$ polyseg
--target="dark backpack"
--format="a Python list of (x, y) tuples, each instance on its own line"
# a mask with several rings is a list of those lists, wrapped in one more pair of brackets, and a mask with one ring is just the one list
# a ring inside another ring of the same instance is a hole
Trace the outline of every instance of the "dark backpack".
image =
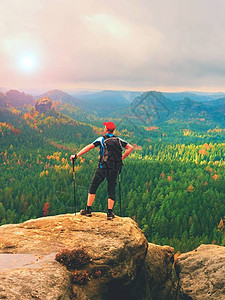
[(122, 146), (121, 142), (119, 138), (115, 136), (110, 137), (108, 136), (104, 136), (104, 142), (103, 140), (104, 146), (104, 153), (101, 159), (102, 166), (110, 169), (114, 169), (118, 170), (121, 169), (122, 163)]

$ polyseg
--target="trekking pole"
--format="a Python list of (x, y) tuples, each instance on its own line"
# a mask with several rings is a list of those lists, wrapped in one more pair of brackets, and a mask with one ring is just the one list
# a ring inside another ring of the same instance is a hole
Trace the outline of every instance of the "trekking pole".
[(121, 173), (119, 173), (119, 197), (120, 211), (120, 217), (122, 217), (122, 210), (121, 195)]
[(74, 166), (75, 162), (75, 158), (72, 159), (73, 167), (73, 180), (74, 194), (74, 198), (75, 212), (75, 216), (76, 214), (76, 199), (75, 184), (75, 167)]

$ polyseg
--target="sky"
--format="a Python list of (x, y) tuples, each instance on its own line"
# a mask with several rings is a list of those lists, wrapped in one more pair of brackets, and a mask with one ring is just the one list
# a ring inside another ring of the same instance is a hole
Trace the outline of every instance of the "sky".
[(165, 92), (174, 91), (192, 91), (225, 92), (225, 0), (219, 0), (81, 0), (0, 0), (0, 88), (12, 88), (24, 91), (34, 89), (42, 91), (57, 89), (68, 91), (77, 89), (150, 90), (156, 90)]

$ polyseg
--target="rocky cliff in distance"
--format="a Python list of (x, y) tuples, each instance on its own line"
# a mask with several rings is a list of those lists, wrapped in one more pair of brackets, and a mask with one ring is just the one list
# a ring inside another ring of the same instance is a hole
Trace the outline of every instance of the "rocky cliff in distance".
[[(24, 300), (35, 299), (49, 299), (109, 300), (113, 299), (146, 300), (199, 299), (185, 287), (184, 275), (191, 261), (186, 260), (189, 254), (182, 254), (176, 263), (178, 282), (174, 279), (175, 275), (173, 267), (174, 251), (172, 247), (149, 244), (141, 231), (132, 219), (117, 217), (111, 221), (106, 221), (106, 215), (101, 213), (94, 213), (91, 219), (78, 215), (67, 214), (30, 220), (21, 224), (6, 225), (0, 226), (0, 299), (7, 299), (11, 300), (18, 299)], [(224, 276), (217, 284), (213, 275), (214, 287), (210, 286), (210, 296), (203, 299), (216, 299), (224, 293)], [(195, 278), (199, 268), (200, 276), (209, 278), (210, 267), (205, 275), (206, 266), (202, 271), (200, 260), (195, 266)], [(205, 266), (212, 253), (208, 258), (207, 253), (208, 246), (204, 246), (204, 251), (199, 253), (200, 258), (202, 254)], [(225, 256), (224, 247), (209, 245), (221, 251), (220, 261)], [(196, 291), (194, 285), (199, 283), (192, 278), (192, 291)], [(61, 255), (61, 259), (55, 260), (57, 254)], [(224, 264), (219, 267), (223, 272)], [(220, 292), (214, 292), (218, 287)], [(63, 261), (68, 263), (63, 265)], [(207, 289), (207, 285), (202, 287)]]
[(16, 106), (23, 106), (25, 104), (32, 104), (34, 99), (33, 100), (33, 96), (26, 94), (17, 90), (10, 90), (5, 93), (5, 97), (4, 98), (5, 102)]
[(35, 108), (38, 112), (43, 113), (50, 111), (52, 107), (52, 102), (49, 98), (45, 97), (41, 99), (36, 102), (35, 107)]

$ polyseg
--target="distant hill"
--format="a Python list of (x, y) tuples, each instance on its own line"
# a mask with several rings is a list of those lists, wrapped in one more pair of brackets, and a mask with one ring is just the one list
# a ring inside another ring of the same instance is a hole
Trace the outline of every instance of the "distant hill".
[(171, 100), (167, 99), (162, 93), (154, 91), (150, 91), (144, 93), (139, 96), (136, 97), (132, 102), (129, 107), (129, 109), (138, 119), (147, 122), (147, 123), (161, 119), (165, 119), (170, 114), (171, 106)]
[(78, 96), (79, 102), (79, 106), (82, 106), (81, 107), (89, 112), (97, 114), (100, 116), (110, 115), (112, 112), (119, 111), (129, 106), (129, 105), (135, 97), (141, 94), (141, 92), (123, 91), (104, 90), (106, 91), (104, 91), (99, 92), (85, 95), (80, 95)]
[(34, 98), (34, 97), (18, 90), (11, 90), (4, 93), (0, 93), (0, 107), (8, 107), (13, 106), (20, 109), (26, 109), (26, 105), (34, 104), (35, 100), (46, 97), (54, 101), (53, 106), (62, 113), (78, 121), (99, 124), (99, 118), (117, 118), (121, 119), (124, 115), (131, 114), (136, 121), (141, 119), (141, 114), (145, 114), (144, 118), (150, 122), (163, 122), (174, 118), (177, 120), (184, 122), (191, 118), (192, 120), (202, 118), (217, 121), (224, 123), (225, 97), (225, 93), (201, 93), (197, 92), (167, 93), (163, 93), (155, 91), (142, 92), (138, 91), (126, 91), (106, 90), (98, 92), (87, 93), (87, 94), (81, 92), (72, 95), (60, 90), (54, 89)]
[(225, 97), (225, 93), (197, 93), (199, 92), (194, 93), (190, 92), (186, 92), (170, 93), (162, 92), (163, 95), (167, 98), (173, 101), (179, 101), (184, 99), (185, 98), (189, 98), (192, 100), (200, 102), (204, 102), (214, 100), (224, 95)]
[(4, 94), (0, 93), (0, 108), (2, 108), (6, 107), (5, 97)]
[[(68, 116), (75, 120), (86, 123), (89, 123), (94, 124), (99, 123), (98, 118), (87, 112), (83, 109), (82, 108), (72, 104), (64, 103), (57, 102), (53, 101), (53, 106), (59, 111), (63, 114)], [(102, 122), (101, 123), (102, 125)]]
[(206, 104), (206, 102), (204, 103), (210, 107), (219, 108), (223, 108), (225, 111), (225, 97), (223, 97), (221, 98), (207, 102)]
[(121, 124), (121, 128), (126, 125), (127, 122), (123, 120), (129, 120), (129, 128), (131, 125), (140, 125), (145, 126), (161, 124), (168, 122), (173, 122), (199, 124), (205, 125), (205, 124), (214, 126), (218, 125), (221, 126), (225, 126), (225, 97), (220, 99), (203, 102), (198, 102), (186, 97), (181, 100), (173, 101), (165, 97), (162, 92), (150, 91), (142, 94), (135, 98), (129, 106), (120, 113), (120, 115), (115, 113), (113, 116), (122, 119)]
[[(20, 130), (20, 131), (24, 140), (27, 135), (27, 140), (34, 139), (32, 136), (36, 136), (36, 141), (40, 141), (44, 142), (48, 144), (48, 140), (53, 141), (57, 144), (61, 144), (61, 142), (75, 144), (89, 142), (96, 136), (96, 132), (99, 132), (98, 128), (90, 124), (85, 123), (74, 119), (58, 111), (54, 107), (45, 112), (43, 111), (39, 112), (33, 108), (29, 112), (25, 112), (8, 109), (0, 108), (0, 122), (6, 122), (6, 124), (9, 124), (9, 130), (12, 126)], [(12, 142), (12, 136), (9, 140)]]
[(32, 104), (34, 100), (33, 96), (26, 94), (17, 90), (8, 90), (4, 95), (4, 100), (5, 102), (18, 107), (18, 106), (22, 106), (26, 104), (26, 105), (31, 104)]
[(59, 111), (65, 115), (66, 115), (74, 119), (82, 122), (86, 122), (93, 121), (93, 116), (88, 113), (89, 109), (84, 105), (81, 104), (82, 100), (79, 100), (75, 97), (71, 95), (60, 90), (53, 90), (45, 93), (35, 98), (41, 99), (46, 97), (52, 101), (53, 101), (53, 106)]
[(207, 107), (207, 105), (200, 102), (195, 101), (190, 99), (190, 98), (185, 97), (183, 100), (179, 101), (172, 102), (171, 107), (172, 107), (174, 112), (178, 111), (186, 114), (195, 113), (199, 113), (205, 111), (209, 111), (209, 107)]
[[(221, 114), (225, 109), (225, 97), (218, 99), (210, 100), (207, 97), (207, 101), (203, 101), (205, 95), (201, 96), (196, 95), (189, 93), (163, 93), (155, 91), (149, 91), (141, 94), (134, 98), (132, 102), (128, 106), (123, 108), (120, 112), (121, 113), (115, 112), (111, 115), (116, 118), (120, 118), (125, 116), (132, 120), (136, 123), (141, 125), (153, 123), (161, 123), (173, 119), (177, 121), (183, 122), (190, 121), (195, 122), (199, 122), (199, 119), (205, 118), (206, 120), (216, 122), (219, 117), (220, 122), (222, 121), (223, 113)], [(170, 95), (170, 99), (164, 96), (169, 94), (173, 94), (175, 96), (174, 98)], [(180, 98), (186, 95), (192, 96), (188, 97)], [(195, 99), (200, 99), (201, 101), (192, 100)]]
[(56, 90), (52, 90), (40, 95), (37, 97), (36, 98), (40, 99), (46, 97), (52, 100), (52, 101), (56, 101), (62, 103), (66, 103), (76, 105), (78, 104), (78, 100), (74, 97), (69, 94), (64, 92), (60, 90), (54, 89)]
[(17, 90), (10, 90), (4, 93), (0, 93), (0, 107), (14, 106), (15, 107), (22, 107), (25, 105), (33, 104), (34, 103), (34, 99), (33, 96), (26, 94)]
[(21, 113), (13, 112), (7, 109), (0, 109), (0, 121), (5, 125), (0, 127), (0, 134), (2, 135), (1, 144), (1, 148), (9, 149), (10, 145), (14, 144), (14, 148), (19, 147), (25, 150), (22, 152), (31, 151), (31, 149), (36, 149), (36, 147), (45, 147), (44, 137), (39, 131), (32, 128), (31, 123), (29, 124), (23, 117)]

